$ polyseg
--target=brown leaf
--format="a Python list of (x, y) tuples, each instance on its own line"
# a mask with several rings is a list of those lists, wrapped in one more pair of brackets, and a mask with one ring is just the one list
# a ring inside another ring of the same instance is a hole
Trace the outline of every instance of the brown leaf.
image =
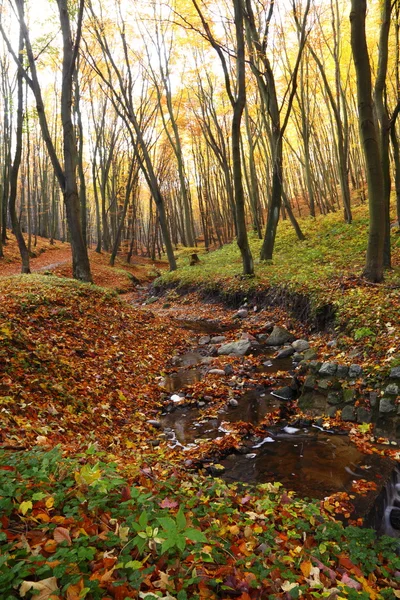
[(53, 534), (54, 540), (58, 543), (60, 543), (66, 541), (69, 547), (72, 543), (72, 541), (70, 535), (69, 530), (63, 527), (57, 527), (54, 531), (54, 536)]
[(26, 593), (31, 590), (35, 590), (39, 591), (39, 594), (34, 596), (36, 600), (48, 600), (58, 588), (57, 581), (55, 577), (51, 577), (37, 582), (33, 582), (27, 581), (22, 582), (20, 589), (20, 596), (25, 597)]

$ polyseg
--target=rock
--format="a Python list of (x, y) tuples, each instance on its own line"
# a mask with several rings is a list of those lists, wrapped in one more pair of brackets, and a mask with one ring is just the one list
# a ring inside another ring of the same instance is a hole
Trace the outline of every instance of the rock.
[(317, 353), (314, 349), (310, 348), (303, 352), (304, 358), (304, 360), (309, 361), (311, 361), (317, 358)]
[(212, 344), (218, 344), (223, 342), (226, 340), (226, 336), (220, 335), (219, 336), (215, 336), (211, 337), (210, 342)]
[(386, 394), (396, 396), (399, 394), (399, 386), (395, 383), (391, 383), (386, 387), (385, 392)]
[(218, 349), (218, 355), (228, 355), (232, 354), (238, 356), (243, 356), (249, 353), (251, 349), (251, 343), (246, 340), (240, 340), (235, 342), (231, 342), (223, 345)]
[(342, 395), (338, 392), (332, 392), (328, 394), (327, 401), (330, 405), (337, 405), (341, 403), (342, 401)]
[(295, 339), (293, 335), (284, 328), (278, 326), (274, 326), (272, 331), (266, 342), (265, 342), (267, 346), (280, 346), (286, 343), (291, 342)]
[(269, 338), (269, 334), (265, 333), (260, 333), (262, 334), (257, 334), (257, 337), (258, 341), (263, 343)]
[(364, 407), (358, 407), (357, 410), (357, 422), (360, 423), (370, 423), (372, 419), (372, 413)]
[(240, 404), (239, 403), (236, 399), (232, 398), (228, 401), (228, 405), (231, 407), (236, 407)]
[(197, 405), (199, 408), (203, 408), (206, 404), (206, 403), (202, 401), (198, 401), (197, 404)]
[(328, 362), (324, 362), (318, 371), (320, 375), (325, 375), (332, 376), (336, 374), (337, 369), (337, 365), (336, 363)]
[(327, 343), (328, 348), (329, 347), (336, 347), (337, 345), (337, 340), (335, 339), (331, 340)]
[(248, 317), (248, 310), (244, 308), (240, 308), (242, 309), (239, 309), (235, 316), (236, 318), (240, 318), (243, 319)]
[(286, 387), (275, 389), (272, 393), (273, 396), (278, 398), (282, 400), (288, 401), (294, 399), (295, 395), (295, 394), (294, 390), (290, 387), (288, 386), (284, 386)]
[(298, 363), (304, 360), (304, 355), (302, 353), (296, 352), (293, 356), (293, 362)]
[(230, 364), (228, 364), (224, 366), (224, 371), (225, 375), (229, 376), (234, 374), (234, 370), (232, 365)]
[(396, 407), (394, 399), (390, 397), (384, 397), (380, 399), (379, 408), (379, 412), (382, 413), (392, 413), (396, 412)]
[(296, 339), (292, 344), (293, 348), (298, 352), (302, 352), (309, 349), (310, 347), (309, 342), (303, 339)]
[(148, 420), (147, 423), (153, 427), (159, 429), (161, 428), (161, 424), (160, 421), (152, 419), (150, 420)]
[(198, 340), (199, 345), (205, 345), (209, 344), (211, 339), (210, 336), (207, 335), (205, 336), (200, 337), (199, 342)]
[(321, 362), (320, 362), (316, 360), (311, 360), (309, 364), (309, 367), (310, 371), (315, 373), (318, 372), (321, 367)]
[(286, 358), (291, 356), (295, 353), (295, 349), (292, 346), (288, 346), (280, 350), (276, 356), (277, 359), (281, 359)]
[(369, 397), (369, 399), (371, 407), (375, 407), (377, 405), (378, 399), (378, 394), (375, 392), (370, 392)]
[(345, 421), (352, 422), (356, 421), (356, 417), (354, 409), (354, 407), (350, 405), (348, 405), (343, 408), (341, 415), (342, 420)]
[(149, 440), (149, 444), (154, 447), (156, 447), (160, 445), (160, 440), (156, 439), (152, 440)]
[(391, 369), (389, 377), (395, 379), (400, 379), (400, 366), (398, 366)]
[(205, 364), (205, 365), (209, 364), (213, 362), (214, 358), (210, 356), (205, 356), (207, 357), (203, 357), (200, 362), (202, 363), (200, 364)]
[(327, 411), (327, 415), (331, 418), (333, 418), (335, 417), (338, 410), (339, 409), (335, 406), (330, 406)]
[(354, 390), (350, 389), (347, 389), (343, 390), (343, 399), (346, 404), (349, 404), (354, 402), (355, 398), (355, 394)]
[(400, 508), (396, 507), (393, 507), (390, 513), (389, 520), (391, 525), (393, 529), (398, 530), (400, 530)]
[(360, 377), (362, 373), (362, 368), (361, 366), (356, 364), (352, 364), (349, 368), (348, 375), (350, 379), (354, 379)]
[(304, 382), (304, 389), (314, 389), (314, 388), (316, 384), (316, 379), (314, 376), (310, 375), (308, 376), (307, 376)]
[(206, 402), (211, 402), (213, 401), (213, 397), (206, 395), (203, 397), (203, 400)]
[(330, 389), (330, 381), (326, 380), (319, 380), (318, 383), (318, 388), (321, 390), (326, 390)]
[(216, 369), (210, 369), (208, 372), (208, 374), (220, 375), (224, 376), (225, 375), (225, 371), (223, 369), (219, 369), (215, 368)]
[(337, 377), (343, 379), (348, 377), (349, 371), (349, 367), (345, 365), (338, 365), (337, 370), (337, 374), (336, 372)]

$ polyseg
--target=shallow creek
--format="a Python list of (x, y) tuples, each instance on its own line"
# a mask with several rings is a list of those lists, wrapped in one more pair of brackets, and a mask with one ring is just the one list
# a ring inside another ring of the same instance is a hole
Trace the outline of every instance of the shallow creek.
[[(236, 452), (219, 461), (225, 469), (221, 476), (227, 482), (243, 482), (253, 484), (280, 481), (286, 489), (295, 491), (300, 497), (321, 499), (337, 492), (352, 493), (353, 483), (361, 479), (377, 483), (377, 490), (355, 499), (355, 512), (351, 518), (364, 517), (367, 524), (388, 535), (400, 538), (400, 471), (395, 471), (393, 462), (376, 455), (366, 455), (359, 451), (343, 432), (323, 430), (313, 425), (304, 428), (288, 427), (283, 420), (282, 423), (269, 428), (264, 437), (245, 441), (240, 453)], [(238, 400), (238, 406), (227, 406), (208, 417), (197, 408), (188, 406), (179, 406), (161, 416), (161, 424), (170, 441), (170, 446), (181, 447), (183, 454), (205, 440), (217, 439), (229, 433), (229, 424), (240, 421), (257, 425), (268, 414), (287, 404), (270, 390), (257, 386), (244, 393)], [(178, 371), (165, 377), (161, 386), (170, 393), (181, 391), (187, 386), (201, 380), (207, 368), (200, 364), (202, 356), (195, 351), (181, 357)], [(290, 359), (272, 359), (273, 350), (269, 349), (268, 354), (260, 356), (260, 365), (257, 370), (272, 375), (279, 371), (288, 371), (287, 379), (280, 379), (279, 385), (288, 385), (291, 380), (293, 366)]]

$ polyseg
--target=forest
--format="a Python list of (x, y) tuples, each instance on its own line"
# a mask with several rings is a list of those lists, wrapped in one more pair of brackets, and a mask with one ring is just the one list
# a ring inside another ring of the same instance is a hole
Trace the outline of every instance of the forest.
[(140, 598), (146, 600), (400, 599), (400, 0), (148, 0), (0, 0), (0, 599), (80, 600)]

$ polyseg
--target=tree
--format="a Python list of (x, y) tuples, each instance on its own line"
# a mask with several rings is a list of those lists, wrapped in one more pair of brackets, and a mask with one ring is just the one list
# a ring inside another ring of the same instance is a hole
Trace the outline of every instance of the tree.
[(236, 81), (232, 82), (222, 45), (218, 43), (213, 34), (209, 24), (205, 18), (196, 0), (191, 0), (200, 18), (206, 37), (217, 53), (223, 70), (226, 90), (233, 111), (231, 129), (231, 135), (235, 207), (237, 234), (237, 243), (241, 253), (244, 275), (254, 275), (254, 265), (247, 234), (245, 212), (245, 202), (240, 144), (240, 129), (242, 117), (246, 101), (245, 60), (244, 15), (242, 0), (233, 0), (236, 49)]
[[(26, 274), (30, 273), (29, 254), (21, 229), (16, 210), (16, 204), (18, 177), (21, 162), (23, 135), (23, 121), (24, 117), (23, 110), (23, 74), (21, 68), (18, 68), (17, 75), (17, 123), (16, 132), (15, 153), (10, 175), (10, 185), (9, 208), (13, 232), (16, 237), (21, 258), (21, 271)], [(22, 60), (24, 48), (24, 39), (22, 27), (20, 27), (18, 55)]]
[(366, 10), (366, 0), (352, 0), (350, 17), (351, 27), (351, 43), (356, 73), (360, 133), (366, 164), (370, 218), (368, 244), (364, 276), (371, 282), (381, 282), (383, 278), (383, 258), (385, 227), (385, 209), (383, 189), (383, 175), (378, 135), (374, 120), (372, 94), (371, 71), (369, 59), (365, 28)]
[(61, 104), (61, 114), (63, 134), (63, 168), (50, 133), (47, 119), (33, 50), (28, 29), (24, 15), (24, 0), (15, 0), (20, 26), (23, 33), (30, 73), (23, 66), (19, 58), (14, 51), (0, 21), (0, 30), (9, 51), (13, 57), (20, 71), (34, 94), (42, 135), (58, 181), (63, 194), (71, 242), (73, 275), (76, 279), (88, 282), (92, 282), (88, 254), (82, 231), (80, 216), (80, 206), (76, 172), (77, 164), (77, 156), (76, 137), (72, 119), (72, 105), (73, 79), (81, 37), (84, 0), (80, 0), (77, 18), (75, 40), (73, 40), (69, 10), (67, 0), (57, 0), (63, 44), (62, 75)]

